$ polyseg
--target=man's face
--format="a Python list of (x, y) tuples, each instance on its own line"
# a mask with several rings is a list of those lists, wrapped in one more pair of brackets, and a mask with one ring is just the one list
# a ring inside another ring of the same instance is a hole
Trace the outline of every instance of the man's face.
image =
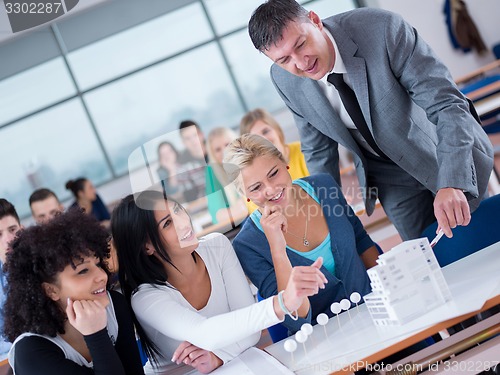
[(33, 217), (37, 224), (41, 224), (52, 219), (57, 215), (63, 212), (63, 207), (57, 199), (57, 198), (53, 196), (49, 196), (49, 197), (41, 201), (36, 201), (31, 204), (31, 209)]
[(185, 128), (181, 130), (181, 136), (184, 144), (187, 149), (192, 156), (200, 159), (204, 159), (204, 147), (203, 145), (204, 141), (203, 136), (194, 125)]
[(0, 259), (4, 264), (6, 260), (6, 255), (9, 250), (10, 252), (10, 244), (14, 238), (16, 234), (21, 228), (20, 224), (15, 217), (9, 215), (3, 217), (0, 221)]
[(277, 44), (272, 44), (268, 50), (263, 52), (278, 65), (287, 71), (295, 75), (308, 78), (315, 80), (319, 80), (325, 76), (333, 67), (335, 60), (335, 53), (333, 45), (325, 32), (320, 18), (313, 12), (309, 12), (309, 18), (310, 22), (290, 22), (285, 30), (283, 31), (282, 38)]

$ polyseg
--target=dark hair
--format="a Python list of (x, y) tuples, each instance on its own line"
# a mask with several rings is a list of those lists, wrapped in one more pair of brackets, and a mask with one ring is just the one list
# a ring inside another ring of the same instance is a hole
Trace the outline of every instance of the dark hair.
[(7, 216), (11, 216), (15, 218), (19, 224), (20, 222), (19, 217), (13, 204), (3, 198), (0, 198), (0, 219), (2, 219)]
[(56, 217), (46, 224), (29, 227), (21, 231), (18, 236), (11, 244), (12, 249), (7, 255), (5, 270), (7, 275), (8, 291), (7, 297), (4, 307), (4, 315), (5, 319), (4, 332), (7, 338), (12, 342), (22, 333), (29, 332), (53, 337), (58, 334), (64, 334), (64, 324), (67, 319), (66, 314), (57, 303), (48, 297), (42, 285), (44, 282), (51, 283), (57, 282), (58, 275), (68, 265), (74, 266), (75, 260), (87, 256), (97, 256), (101, 261), (103, 270), (109, 275), (109, 271), (104, 260), (109, 258), (108, 234), (102, 226), (92, 217), (77, 210), (71, 210)]
[(184, 120), (183, 122), (182, 120), (179, 126), (179, 130), (182, 130), (191, 126), (195, 126), (198, 130), (201, 130), (200, 127), (197, 123), (192, 120)]
[[(158, 230), (158, 226), (154, 214), (154, 207), (157, 202), (166, 202), (167, 196), (158, 191), (147, 190), (135, 197), (131, 194), (124, 198), (113, 211), (111, 221), (111, 230), (118, 257), (119, 267), (119, 280), (128, 304), (131, 308), (131, 296), (141, 284), (166, 285), (168, 276), (162, 262), (155, 256), (148, 255), (146, 251), (146, 242), (150, 242), (158, 256), (175, 267), (162, 243), (162, 238)], [(162, 354), (146, 334), (132, 311), (135, 324), (144, 349), (149, 358), (156, 362), (157, 356)], [(169, 197), (168, 200), (179, 203)]]
[(308, 19), (308, 11), (300, 5), (295, 0), (269, 0), (258, 7), (253, 13), (249, 21), (248, 30), (250, 37), (255, 48), (262, 52), (269, 49), (273, 45), (279, 42), (282, 38), (283, 33), (289, 23)]
[(164, 146), (166, 145), (170, 146), (173, 151), (176, 155), (178, 158), (179, 154), (178, 151), (174, 145), (171, 142), (167, 141), (162, 141), (158, 146), (157, 150), (158, 154), (160, 153), (160, 149)]
[(81, 177), (78, 178), (74, 180), (71, 180), (67, 181), (65, 185), (66, 189), (71, 191), (76, 199), (78, 199), (78, 194), (79, 192), (84, 190), (84, 187), (86, 180), (87, 182), (87, 178)]
[(54, 197), (59, 203), (59, 200), (55, 193), (49, 189), (45, 188), (41, 188), (34, 191), (29, 198), (29, 202), (30, 206), (35, 202), (42, 201), (50, 197)]

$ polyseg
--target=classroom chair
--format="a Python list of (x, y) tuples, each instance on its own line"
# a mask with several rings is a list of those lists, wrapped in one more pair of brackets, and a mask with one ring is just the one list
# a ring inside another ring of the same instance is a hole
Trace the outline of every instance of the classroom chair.
[(140, 339), (137, 339), (137, 343), (141, 360), (143, 366), (145, 365), (148, 359), (148, 358), (142, 346)]
[[(476, 252), (488, 246), (500, 241), (500, 195), (495, 195), (482, 201), (480, 205), (471, 215), (471, 221), (468, 226), (458, 226), (453, 229), (453, 238), (448, 238), (444, 237), (434, 246), (433, 250), (440, 266), (443, 267), (460, 259)], [(466, 328), (489, 316), (498, 312), (498, 307), (493, 308), (468, 319), (463, 322), (447, 329), (451, 335)], [(422, 237), (427, 237), (430, 241), (435, 237), (436, 233), (437, 223), (434, 223), (424, 230)]]
[(496, 59), (500, 59), (500, 43), (497, 43), (497, 44), (493, 46), (492, 50), (496, 58)]

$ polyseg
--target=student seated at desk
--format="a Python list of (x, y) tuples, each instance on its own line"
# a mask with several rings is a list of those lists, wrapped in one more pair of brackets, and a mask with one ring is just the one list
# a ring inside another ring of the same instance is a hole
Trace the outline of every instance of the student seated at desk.
[(298, 267), (290, 271), (290, 276), (283, 293), (256, 304), (246, 278), (228, 239), (221, 234), (213, 233), (198, 240), (195, 236), (190, 217), (181, 205), (159, 192), (145, 191), (136, 198), (130, 194), (114, 209), (111, 222), (112, 233), (118, 255), (120, 283), (136, 317), (136, 328), (149, 359), (145, 367), (146, 374), (182, 374), (191, 371), (193, 367), (203, 373), (208, 373), (257, 343), (260, 336), (260, 331), (283, 320), (285, 311), (292, 312), (301, 305), (304, 298), (314, 294), (323, 287), (326, 280), (319, 270), (323, 261), (319, 259), (312, 266)]
[(135, 375), (144, 374), (135, 337), (133, 324), (127, 304), (120, 293), (106, 290), (109, 272), (104, 261), (109, 257), (108, 234), (93, 218), (77, 210), (71, 210), (58, 216), (47, 223), (31, 227), (20, 232), (7, 256), (6, 270), (9, 289), (5, 306), (5, 334), (13, 343), (9, 356), (9, 362), (16, 375), (99, 375)]
[(230, 128), (218, 127), (211, 130), (207, 138), (207, 149), (210, 163), (207, 167), (206, 176), (206, 191), (208, 202), (208, 209), (214, 224), (226, 222), (232, 222), (236, 225), (240, 224), (240, 221), (234, 222), (234, 221), (246, 216), (248, 212), (243, 199), (232, 184), (222, 166), (223, 152), (227, 145), (236, 138), (236, 134)]
[(109, 223), (110, 215), (108, 210), (101, 198), (96, 192), (96, 190), (91, 181), (83, 177), (81, 177), (74, 180), (69, 180), (64, 187), (72, 192), (75, 198), (75, 202), (68, 209), (78, 208), (87, 214), (90, 215), (100, 222), (105, 228), (109, 228)]
[(52, 219), (53, 218), (64, 211), (64, 207), (59, 200), (56, 194), (52, 191), (46, 188), (41, 188), (36, 190), (30, 195), (29, 200), (29, 204), (31, 209), (32, 215), (34, 219), (37, 224), (41, 224)]
[(302, 324), (315, 321), (318, 314), (325, 313), (331, 316), (330, 306), (356, 291), (363, 295), (371, 291), (366, 269), (375, 265), (378, 254), (377, 248), (344, 198), (340, 188), (330, 175), (322, 174), (292, 181), (282, 154), (271, 142), (257, 135), (245, 134), (234, 141), (226, 148), (224, 162), (239, 168), (230, 168), (241, 175), (232, 177), (245, 195), (259, 207), (246, 221), (233, 242), (234, 248), (246, 274), (258, 289), (261, 296), (265, 298), (275, 294), (284, 288), (294, 266), (306, 266), (312, 264), (320, 255), (325, 260), (321, 270), (329, 282), (318, 294), (305, 299), (298, 310), (299, 319), (295, 321), (286, 316), (283, 324), (293, 333), (300, 329)]

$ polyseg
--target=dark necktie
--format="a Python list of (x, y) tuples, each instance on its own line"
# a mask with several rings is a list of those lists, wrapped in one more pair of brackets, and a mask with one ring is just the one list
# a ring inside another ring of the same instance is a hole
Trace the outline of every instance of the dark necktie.
[(342, 74), (332, 73), (327, 77), (327, 81), (335, 86), (339, 93), (343, 104), (356, 127), (366, 141), (377, 154), (384, 159), (389, 160), (389, 159), (380, 149), (376, 143), (367, 125), (354, 92), (345, 82)]

